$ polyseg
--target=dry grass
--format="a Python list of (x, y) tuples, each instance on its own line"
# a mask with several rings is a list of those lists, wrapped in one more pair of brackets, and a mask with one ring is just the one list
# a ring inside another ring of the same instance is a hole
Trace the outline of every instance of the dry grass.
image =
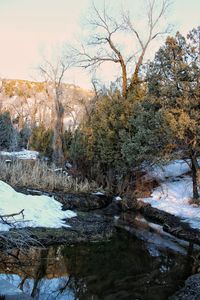
[(14, 161), (9, 165), (4, 161), (0, 159), (0, 179), (8, 183), (14, 187), (21, 187), (38, 189), (46, 191), (53, 191), (57, 190), (66, 192), (87, 193), (98, 189), (96, 182), (90, 182), (86, 179), (83, 181), (78, 180), (77, 178), (73, 178), (64, 174), (60, 173), (59, 174), (54, 172), (54, 166), (49, 167), (45, 162), (33, 161), (22, 161), (18, 160)]
[(159, 184), (157, 180), (147, 176), (143, 176), (136, 178), (136, 179), (134, 191), (134, 195), (138, 198), (146, 198), (151, 196), (152, 190), (156, 188)]
[(198, 199), (190, 198), (192, 199), (189, 199), (188, 203), (191, 205), (196, 206), (194, 207), (199, 207), (200, 205), (200, 200)]

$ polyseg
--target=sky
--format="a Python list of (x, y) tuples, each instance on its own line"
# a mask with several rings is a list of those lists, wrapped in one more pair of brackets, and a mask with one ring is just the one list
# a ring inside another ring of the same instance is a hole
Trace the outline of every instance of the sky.
[[(91, 5), (91, 0), (0, 0), (0, 76), (3, 78), (37, 80), (37, 68), (43, 57), (47, 55), (55, 49), (56, 49), (64, 43), (70, 44), (77, 43), (87, 32), (86, 22), (85, 21), (89, 13), (89, 9)], [(167, 22), (173, 25), (173, 29), (172, 34), (178, 30), (185, 35), (191, 29), (200, 25), (200, 0), (173, 0), (167, 16)], [(143, 28), (142, 19), (142, 12), (140, 11), (139, 0), (105, 0), (113, 9), (112, 12), (117, 13), (117, 7), (127, 7), (137, 15), (141, 29)], [(90, 88), (91, 76), (85, 71), (77, 68), (68, 71), (65, 81), (76, 84), (85, 88)], [(113, 80), (114, 74), (117, 74), (113, 66), (107, 66), (99, 72), (100, 79)], [(95, 5), (99, 6), (103, 5), (104, 0), (98, 0), (94, 0)], [(151, 53), (155, 53), (155, 49), (151, 49)]]

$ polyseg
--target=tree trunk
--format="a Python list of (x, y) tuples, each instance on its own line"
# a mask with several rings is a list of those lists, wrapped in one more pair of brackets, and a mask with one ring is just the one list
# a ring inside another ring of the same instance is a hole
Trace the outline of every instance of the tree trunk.
[(198, 164), (197, 159), (193, 150), (192, 149), (190, 158), (191, 160), (191, 166), (192, 174), (193, 190), (193, 199), (199, 199), (198, 186), (198, 170), (199, 168)]
[(117, 56), (119, 60), (120, 61), (116, 61), (120, 63), (122, 71), (122, 91), (123, 97), (127, 98), (127, 75), (126, 64), (120, 51), (116, 48), (111, 39), (111, 35), (110, 35), (108, 40), (107, 40), (111, 48), (115, 53)]
[(33, 108), (31, 112), (30, 113), (30, 117), (31, 129), (35, 127), (37, 122), (36, 121), (36, 117), (38, 109), (37, 104), (35, 103)]
[(57, 103), (56, 106), (56, 117), (53, 135), (53, 143), (52, 147), (53, 149), (53, 153), (52, 158), (54, 162), (58, 165), (62, 165), (64, 160), (63, 148), (62, 141), (63, 125), (64, 111), (63, 107), (61, 103)]
[(144, 57), (147, 47), (147, 45), (146, 45), (141, 54), (136, 64), (134, 72), (132, 76), (130, 84), (128, 88), (128, 92), (131, 92), (138, 83), (138, 77), (140, 68), (143, 62)]
[(122, 72), (122, 91), (123, 97), (127, 98), (127, 76), (126, 65), (125, 65), (123, 60), (119, 63), (121, 64)]

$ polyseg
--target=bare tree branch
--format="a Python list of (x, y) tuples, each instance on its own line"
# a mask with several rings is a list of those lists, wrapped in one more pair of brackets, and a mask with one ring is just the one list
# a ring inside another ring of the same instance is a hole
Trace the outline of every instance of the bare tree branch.
[(157, 1), (155, 0), (147, 0), (147, 10), (148, 28), (148, 32), (145, 40), (142, 40), (142, 39), (139, 33), (131, 21), (129, 12), (123, 15), (123, 16), (125, 24), (125, 27), (132, 32), (138, 41), (141, 47), (141, 52), (135, 65), (135, 68), (131, 78), (131, 82), (129, 88), (130, 89), (132, 89), (133, 85), (138, 82), (138, 76), (139, 70), (142, 64), (148, 47), (150, 43), (160, 35), (166, 34), (168, 31), (168, 27), (166, 30), (162, 31), (156, 31), (157, 26), (160, 20), (165, 14), (170, 4), (170, 0), (162, 0), (161, 7), (157, 9), (156, 8)]
[[(54, 103), (54, 113), (55, 117), (53, 131), (53, 159), (56, 164), (62, 164), (64, 159), (62, 143), (62, 138), (61, 136), (63, 132), (63, 128), (64, 108), (62, 103), (63, 87), (63, 82), (64, 76), (67, 70), (72, 66), (73, 62), (67, 58), (58, 58), (54, 64), (44, 58), (44, 62), (39, 68), (39, 69), (47, 85), (47, 93), (51, 95), (53, 99)], [(53, 93), (49, 91), (52, 86), (53, 88)]]
[[(145, 20), (148, 26), (145, 39), (143, 36), (133, 23), (133, 22), (128, 11), (121, 13), (121, 18), (112, 17), (107, 7), (104, 5), (103, 9), (98, 9), (93, 2), (91, 13), (91, 16), (88, 21), (93, 28), (88, 41), (85, 46), (82, 45), (80, 49), (73, 49), (73, 53), (78, 66), (83, 68), (97, 70), (104, 62), (111, 62), (120, 65), (121, 69), (122, 85), (122, 94), (126, 97), (128, 92), (138, 80), (138, 74), (148, 47), (151, 41), (155, 40), (158, 36), (166, 33), (166, 30), (160, 30), (158, 25), (160, 21), (165, 14), (170, 4), (170, 0), (145, 0), (147, 7), (146, 18)], [(123, 32), (126, 34), (131, 33), (132, 37), (136, 39), (141, 49), (135, 49), (133, 53), (127, 54), (127, 49), (118, 45), (117, 40)], [(128, 82), (127, 65), (132, 64), (130, 86)], [(133, 59), (135, 59), (135, 63), (133, 65)]]

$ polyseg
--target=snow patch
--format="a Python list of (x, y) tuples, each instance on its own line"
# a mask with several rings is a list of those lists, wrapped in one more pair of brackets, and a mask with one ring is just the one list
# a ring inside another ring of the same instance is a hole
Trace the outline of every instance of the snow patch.
[[(147, 168), (148, 175), (158, 179), (160, 182), (160, 186), (154, 189), (150, 197), (142, 199), (139, 199), (147, 203), (151, 204), (151, 206), (179, 217), (185, 222), (189, 223), (191, 227), (195, 228), (200, 229), (200, 207), (194, 204), (193, 205), (189, 203), (193, 196), (193, 189), (192, 178), (187, 175), (183, 175), (190, 171), (189, 160), (175, 160), (163, 166), (155, 166), (151, 169)], [(198, 159), (199, 164), (200, 163), (200, 159)]]
[(20, 159), (25, 159), (29, 160), (27, 159), (36, 160), (38, 158), (39, 154), (39, 152), (35, 151), (28, 150), (24, 149), (24, 150), (12, 152), (2, 151), (0, 151), (0, 155), (2, 156), (6, 156), (13, 157)]
[(147, 171), (150, 176), (159, 180), (164, 180), (165, 178), (181, 176), (181, 175), (185, 174), (190, 171), (189, 161), (181, 160), (175, 160), (163, 166), (155, 165), (151, 168), (147, 168), (149, 169)]
[(105, 196), (105, 193), (101, 192), (97, 191), (99, 192), (95, 192), (91, 194), (93, 195), (102, 196)]
[(149, 203), (154, 207), (179, 217), (184, 221), (190, 223), (191, 227), (200, 229), (200, 207), (195, 207), (195, 205), (190, 205), (189, 202), (192, 197), (192, 180), (190, 176), (185, 176), (182, 178), (177, 178), (177, 180), (167, 180), (160, 185), (160, 186), (155, 189), (151, 195), (151, 197), (142, 199), (144, 202)]
[[(52, 197), (46, 196), (45, 195), (39, 196), (25, 195), (17, 192), (10, 186), (4, 182), (0, 180), (0, 215), (5, 215), (10, 214), (17, 213), (24, 209), (24, 220), (21, 215), (15, 217), (15, 227), (20, 228), (29, 226), (32, 227), (48, 227), (52, 228), (69, 227), (69, 225), (66, 225), (63, 219), (75, 217), (77, 214), (70, 210), (62, 211), (62, 204), (57, 201)], [(5, 224), (0, 224), (0, 231), (6, 231), (10, 229), (10, 226)]]
[(113, 200), (118, 201), (122, 201), (122, 198), (119, 196), (117, 196), (113, 198), (115, 199)]

